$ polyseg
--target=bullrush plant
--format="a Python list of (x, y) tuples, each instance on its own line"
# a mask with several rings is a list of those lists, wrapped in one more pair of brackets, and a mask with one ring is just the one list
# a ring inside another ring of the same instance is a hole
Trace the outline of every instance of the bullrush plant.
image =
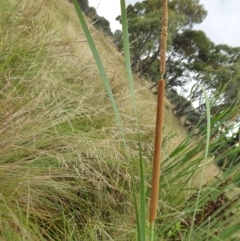
[[(157, 103), (156, 124), (155, 136), (154, 155), (153, 169), (152, 180), (151, 192), (150, 213), (150, 240), (153, 241), (154, 231), (154, 224), (157, 214), (158, 202), (159, 180), (160, 175), (161, 155), (162, 142), (163, 122), (164, 99), (165, 81), (161, 79), (158, 84), (158, 99)], [(162, 78), (165, 73), (166, 63), (166, 52), (167, 36), (168, 30), (167, 32), (168, 24), (168, 0), (163, 1), (162, 14), (162, 25), (160, 43), (161, 47), (160, 48), (160, 73)]]

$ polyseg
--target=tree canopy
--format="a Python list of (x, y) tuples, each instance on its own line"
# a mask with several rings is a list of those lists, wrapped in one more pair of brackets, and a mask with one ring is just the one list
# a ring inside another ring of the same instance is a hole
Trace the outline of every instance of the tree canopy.
[[(94, 26), (98, 29), (102, 31), (108, 35), (112, 35), (112, 31), (111, 30), (109, 21), (105, 18), (101, 16), (98, 15), (96, 9), (93, 7), (89, 7), (89, 3), (88, 0), (78, 0), (78, 3), (81, 9), (85, 14), (86, 15), (91, 19)], [(70, 0), (69, 0), (69, 2), (73, 2)]]
[[(161, 21), (161, 12), (162, 0), (147, 0), (140, 2), (138, 2), (134, 5), (128, 5), (127, 10), (129, 34), (131, 45), (131, 50), (132, 66), (133, 70), (142, 74), (147, 72), (148, 68), (154, 64), (158, 57), (159, 47), (159, 38), (161, 31), (160, 25)], [(199, 3), (199, 1), (185, 0), (179, 0), (169, 2), (169, 23), (168, 30), (169, 30), (168, 45), (169, 49), (174, 39), (178, 33), (187, 29), (191, 28), (194, 24), (199, 23), (205, 18), (206, 12)], [(115, 34), (117, 39), (115, 43), (119, 43), (120, 36), (118, 31)], [(116, 19), (121, 22), (121, 18), (119, 15)], [(121, 44), (116, 45), (121, 48)], [(152, 73), (154, 78), (156, 76)]]
[[(217, 87), (226, 85), (223, 98), (226, 104), (234, 101), (238, 93), (240, 72), (239, 68), (240, 62), (240, 48), (235, 48), (225, 45), (215, 45), (206, 35), (203, 31), (193, 29), (193, 26), (202, 22), (207, 15), (207, 12), (198, 0), (173, 0), (169, 2), (169, 13), (168, 40), (166, 73), (164, 77), (167, 83), (166, 87), (170, 89), (180, 87), (184, 89), (190, 83), (194, 82), (201, 83), (210, 92), (214, 92)], [(159, 51), (160, 47), (159, 38), (161, 31), (161, 12), (162, 0), (146, 0), (132, 5), (128, 5), (127, 12), (130, 44), (132, 70), (154, 82), (159, 80), (160, 76), (159, 71)], [(122, 41), (122, 32), (118, 29), (114, 34), (114, 43), (119, 50), (123, 48)], [(201, 91), (194, 91), (194, 99), (198, 98), (202, 95)], [(121, 24), (121, 16), (116, 18)], [(227, 85), (230, 81), (232, 83)]]
[[(88, 0), (77, 0), (78, 3), (82, 11), (86, 14), (88, 13), (89, 5), (89, 4)], [(72, 0), (69, 0), (69, 2), (72, 2)]]

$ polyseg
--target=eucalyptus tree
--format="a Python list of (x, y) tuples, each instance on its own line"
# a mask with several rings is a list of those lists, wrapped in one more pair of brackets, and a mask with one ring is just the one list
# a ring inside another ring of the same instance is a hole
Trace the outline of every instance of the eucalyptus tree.
[[(148, 75), (150, 79), (154, 80), (159, 76), (158, 69), (159, 38), (161, 31), (160, 25), (161, 19), (161, 12), (162, 0), (147, 0), (140, 2), (138, 2), (134, 5), (129, 5), (127, 8), (129, 35), (131, 46), (131, 53), (132, 69), (137, 72)], [(168, 52), (170, 51), (174, 40), (179, 32), (182, 32), (192, 28), (193, 25), (197, 23), (201, 23), (206, 16), (206, 12), (198, 0), (174, 0), (169, 2), (169, 15), (168, 38)], [(121, 36), (119, 31), (115, 33), (117, 46), (121, 49), (122, 45), (120, 40)], [(116, 19), (121, 22), (121, 18), (119, 15)], [(165, 77), (168, 78), (168, 74), (170, 71), (168, 70)], [(177, 71), (181, 75), (180, 71), (176, 69), (175, 74)]]
[[(169, 15), (167, 61), (165, 77), (167, 82), (165, 87), (170, 89), (180, 87), (186, 89), (190, 84), (195, 83), (202, 84), (211, 96), (221, 87), (224, 91), (221, 98), (222, 102), (216, 102), (213, 110), (217, 111), (230, 103), (236, 102), (238, 91), (240, 84), (239, 78), (240, 74), (239, 68), (240, 62), (240, 48), (235, 48), (225, 45), (215, 45), (206, 35), (203, 31), (193, 29), (193, 26), (202, 22), (208, 13), (199, 2), (199, 0), (173, 0), (169, 2)], [(132, 5), (128, 5), (127, 10), (130, 45), (132, 69), (136, 72), (152, 81), (158, 81), (160, 77), (159, 70), (159, 38), (161, 31), (160, 25), (162, 0), (146, 0)], [(176, 104), (175, 109), (179, 116), (186, 114), (186, 109), (191, 105), (191, 101), (181, 101)], [(119, 30), (114, 33), (116, 46), (120, 51), (122, 48), (122, 32)], [(191, 100), (195, 101), (202, 98), (202, 92), (200, 88), (196, 88), (192, 93)], [(202, 100), (197, 110), (201, 113), (205, 113), (205, 104)], [(194, 114), (195, 110), (191, 107), (190, 114)], [(121, 18), (119, 15), (116, 19), (121, 22)]]

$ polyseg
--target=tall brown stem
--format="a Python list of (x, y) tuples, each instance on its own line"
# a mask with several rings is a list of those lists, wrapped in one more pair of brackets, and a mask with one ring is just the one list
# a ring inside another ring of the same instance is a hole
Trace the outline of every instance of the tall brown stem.
[(153, 223), (155, 220), (157, 212), (158, 200), (159, 181), (160, 173), (161, 156), (162, 136), (163, 119), (164, 101), (164, 96), (165, 82), (162, 78), (159, 82), (158, 91), (157, 113), (156, 120), (155, 140), (154, 153), (153, 173), (152, 180), (151, 200), (150, 205), (150, 223)]

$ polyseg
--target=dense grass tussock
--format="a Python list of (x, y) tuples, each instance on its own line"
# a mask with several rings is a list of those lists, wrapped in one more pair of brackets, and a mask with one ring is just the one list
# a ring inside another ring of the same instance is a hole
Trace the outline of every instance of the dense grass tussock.
[[(1, 192), (0, 201), (1, 210), (0, 218), (1, 222), (0, 235), (3, 240), (97, 240), (106, 239), (113, 234), (120, 236), (133, 230), (133, 222), (132, 201), (130, 193), (130, 167), (133, 172), (137, 171), (136, 155), (137, 151), (134, 140), (134, 130), (128, 126), (131, 139), (129, 143), (130, 150), (127, 161), (120, 134), (117, 127), (112, 109), (87, 44), (78, 24), (69, 23), (71, 16), (66, 13), (66, 8), (71, 6), (64, 2), (24, 0), (20, 1), (1, 1), (0, 6), (0, 80), (0, 117), (0, 133), (1, 156), (0, 160)], [(126, 115), (125, 119), (134, 118)]]
[[(151, 98), (146, 99), (145, 91), (136, 83), (137, 88), (136, 93), (139, 115), (139, 130), (137, 130), (136, 123), (131, 104), (131, 97), (127, 89), (126, 75), (122, 58), (99, 33), (90, 26), (111, 82), (111, 86), (123, 121), (126, 141), (125, 147), (114, 116), (113, 110), (87, 43), (79, 25), (72, 5), (65, 1), (10, 0), (0, 2), (0, 144), (0, 183), (1, 187), (0, 202), (0, 240), (135, 240), (137, 234), (134, 210), (132, 183), (139, 191), (139, 155), (138, 134), (141, 138), (148, 198), (152, 155), (155, 107)], [(176, 146), (178, 137), (167, 129), (171, 120), (166, 112), (164, 146), (163, 154), (165, 158), (162, 168), (159, 215), (156, 224), (156, 237), (172, 240), (186, 240), (201, 237), (197, 240), (211, 240), (214, 235), (220, 238), (225, 227), (238, 222), (239, 204), (238, 191), (230, 191), (231, 184), (225, 182), (229, 177), (221, 176), (220, 183), (227, 183), (221, 186), (217, 179), (202, 190), (196, 215), (198, 222), (194, 231), (189, 232), (193, 213), (196, 209), (193, 196), (199, 190), (193, 175), (195, 171), (201, 171), (204, 139), (196, 140), (194, 146), (190, 136), (169, 155), (171, 145)], [(204, 219), (200, 218), (200, 207), (210, 207), (210, 192), (217, 203), (220, 196), (226, 200), (221, 207), (226, 209), (222, 216), (215, 212), (212, 222), (208, 222), (210, 216), (206, 214)], [(215, 227), (226, 216), (235, 217), (223, 222), (221, 227)], [(174, 142), (169, 144), (172, 137)]]

